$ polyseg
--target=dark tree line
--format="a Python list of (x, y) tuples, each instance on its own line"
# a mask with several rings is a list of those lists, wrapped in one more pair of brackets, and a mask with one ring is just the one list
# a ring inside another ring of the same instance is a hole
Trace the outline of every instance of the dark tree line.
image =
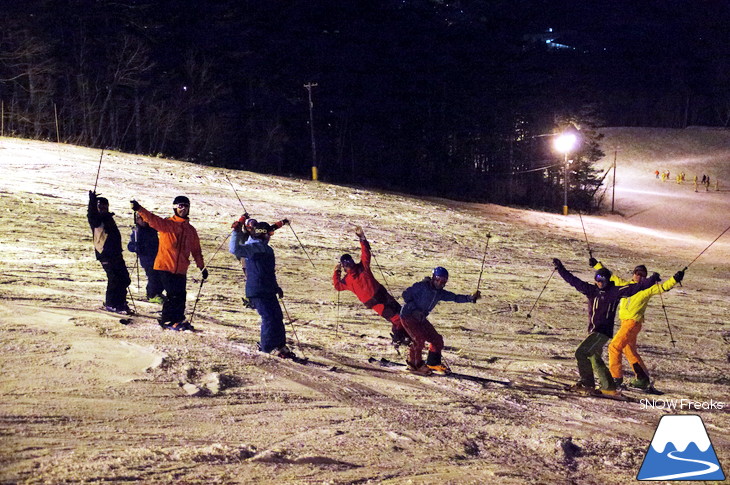
[[(312, 90), (317, 162), (320, 179), (475, 200), (557, 209), (563, 204), (563, 159), (551, 149), (551, 135), (569, 127), (580, 130), (582, 143), (569, 170), (571, 206), (587, 210), (597, 205), (602, 177), (591, 166), (600, 156), (598, 127), (611, 125), (684, 127), (690, 124), (730, 125), (730, 61), (727, 29), (728, 7), (722, 2), (693, 3), (663, 0), (605, 2), (604, 6), (542, 0), (461, 0), (373, 0), (366, 2), (333, 2), (321, 0), (115, 0), (26, 0), (0, 10), (0, 95), (3, 133), (170, 157), (261, 172), (309, 176), (312, 163), (307, 83), (318, 83)], [(553, 26), (557, 41), (568, 48), (553, 48), (542, 36)]]

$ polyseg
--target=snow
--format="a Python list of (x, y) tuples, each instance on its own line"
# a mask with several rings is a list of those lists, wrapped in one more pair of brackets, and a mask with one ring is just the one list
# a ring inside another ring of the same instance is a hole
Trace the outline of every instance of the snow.
[[(138, 288), (134, 257), (125, 251), (139, 316), (125, 326), (116, 317), (96, 310), (104, 297), (105, 277), (95, 257), (85, 215), (88, 191), (94, 187), (101, 150), (0, 137), (0, 433), (0, 482), (42, 483), (121, 481), (152, 483), (631, 483), (666, 408), (571, 396), (545, 386), (540, 368), (569, 381), (577, 377), (573, 352), (586, 333), (585, 299), (557, 277), (551, 280), (528, 319), (527, 315), (552, 271), (551, 258), (558, 257), (581, 278), (591, 278), (583, 226), (578, 217), (438, 199), (423, 199), (392, 193), (194, 165), (172, 160), (105, 151), (97, 191), (108, 198), (126, 243), (133, 217), (127, 201), (133, 198), (161, 216), (170, 215), (172, 198), (183, 193), (191, 198), (191, 222), (198, 230), (211, 277), (201, 288), (198, 269), (191, 268), (188, 277), (188, 313), (200, 291), (194, 324), (202, 333), (162, 331), (154, 320), (158, 306), (137, 299), (144, 293), (144, 272)], [(730, 233), (705, 248), (727, 227), (730, 148), (726, 131), (701, 131), (607, 129), (604, 166), (614, 160), (608, 149), (618, 143), (617, 213), (582, 217), (594, 256), (625, 277), (639, 262), (667, 277), (692, 262), (682, 285), (649, 305), (638, 348), (667, 400), (730, 401), (727, 277), (730, 266)], [(367, 363), (368, 357), (400, 359), (389, 343), (390, 325), (360, 304), (351, 293), (336, 294), (331, 285), (332, 270), (342, 252), (358, 255), (354, 224), (363, 225), (377, 260), (375, 274), (396, 296), (439, 264), (450, 270), (449, 289), (460, 294), (475, 291), (488, 234), (492, 234), (480, 288), (484, 298), (476, 304), (439, 303), (430, 319), (445, 338), (445, 358), (456, 372), (511, 381), (510, 387), (439, 377), (425, 378)], [(212, 257), (243, 210), (225, 176), (229, 176), (251, 216), (271, 222), (287, 216), (315, 266), (311, 266), (292, 231), (284, 227), (273, 236), (279, 279), (297, 336), (287, 324), (290, 347), (322, 365), (304, 366), (257, 353), (259, 317), (241, 305), (243, 290), (239, 263), (224, 250)], [(654, 179), (654, 168), (701, 170), (720, 178), (720, 191), (704, 191)], [(730, 462), (730, 416), (723, 410), (694, 411), (702, 416), (721, 464)], [(188, 396), (183, 387), (220, 375), (221, 391), (215, 395)], [(671, 345), (667, 325), (671, 325), (676, 347)]]

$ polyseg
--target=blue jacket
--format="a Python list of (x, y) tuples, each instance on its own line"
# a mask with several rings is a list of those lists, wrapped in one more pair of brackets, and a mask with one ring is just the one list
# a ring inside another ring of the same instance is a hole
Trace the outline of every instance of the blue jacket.
[(471, 295), (458, 295), (444, 289), (437, 289), (432, 286), (430, 282), (430, 276), (423, 280), (413, 285), (404, 291), (402, 295), (405, 303), (401, 310), (401, 316), (414, 318), (418, 320), (424, 320), (433, 309), (439, 301), (449, 301), (459, 303), (472, 302)]
[(610, 338), (613, 337), (615, 315), (620, 299), (629, 297), (654, 285), (657, 281), (655, 274), (639, 283), (618, 287), (611, 280), (601, 289), (595, 284), (586, 282), (578, 278), (562, 266), (556, 269), (563, 279), (577, 290), (588, 298), (588, 308), (589, 322), (588, 329), (589, 333), (600, 333)]
[(152, 268), (158, 251), (159, 240), (157, 231), (151, 227), (147, 227), (136, 225), (131, 234), (129, 242), (127, 246), (128, 250), (135, 253), (139, 256), (140, 264), (143, 268)]
[(234, 230), (232, 234), (229, 246), (229, 252), (239, 258), (245, 258), (247, 271), (246, 288), (246, 296), (249, 298), (257, 298), (275, 296), (281, 290), (276, 280), (275, 269), (275, 255), (273, 249), (264, 241), (251, 238), (244, 244), (240, 244), (240, 240), (244, 238), (243, 232)]

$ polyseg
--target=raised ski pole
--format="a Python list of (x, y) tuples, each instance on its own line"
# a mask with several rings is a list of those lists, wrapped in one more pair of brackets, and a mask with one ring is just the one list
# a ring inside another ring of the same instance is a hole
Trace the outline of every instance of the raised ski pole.
[(557, 268), (554, 268), (549, 277), (533, 305), (528, 313), (526, 318), (531, 318), (531, 314), (536, 305), (541, 297), (541, 296), (552, 278)]
[(233, 184), (227, 174), (225, 176), (227, 180), (231, 186), (242, 207), (243, 208), (245, 213), (248, 213), (240, 197), (239, 197), (234, 185)]
[(303, 358), (306, 358), (303, 351), (301, 344), (298, 338), (294, 324), (294, 322), (291, 317), (286, 307), (283, 297), (279, 295), (279, 300), (280, 300), (285, 313), (287, 317), (288, 323), (290, 324), (293, 333), (297, 342), (297, 345), (301, 353)]
[(308, 254), (304, 246), (298, 237), (296, 233), (291, 225), (291, 223), (288, 224), (288, 225), (292, 231), (292, 232), (297, 240), (312, 266), (316, 269), (316, 268), (312, 260)]
[(718, 240), (729, 230), (730, 230), (730, 226), (729, 226), (718, 236), (696, 257), (688, 264), (684, 267), (683, 271), (685, 271), (703, 254)]
[(593, 257), (591, 248), (588, 239), (584, 223), (583, 222), (582, 215), (580, 211), (578, 212), (584, 235), (586, 241), (587, 247), (589, 253), (589, 257)]
[(97, 186), (103, 157), (104, 151), (104, 150), (102, 147), (97, 173), (93, 191), (95, 194)]
[(480, 271), (476, 290), (479, 291), (482, 277), (484, 269), (485, 262), (488, 250), (489, 242), (489, 241), (492, 236), (489, 232), (486, 236), (487, 240), (483, 257), (481, 265), (481, 269)]
[(667, 313), (663, 298), (663, 291), (658, 282), (655, 284), (657, 284), (659, 291), (661, 302), (662, 309), (663, 309), (666, 321), (670, 336), (670, 341), (675, 349), (676, 347), (676, 341), (674, 340)]

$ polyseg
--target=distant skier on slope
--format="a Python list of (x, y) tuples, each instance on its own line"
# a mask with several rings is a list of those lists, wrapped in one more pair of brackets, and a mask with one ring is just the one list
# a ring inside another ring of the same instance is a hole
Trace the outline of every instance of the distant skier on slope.
[(659, 276), (656, 272), (649, 278), (635, 284), (621, 287), (617, 287), (610, 279), (612, 275), (608, 269), (602, 268), (595, 273), (595, 284), (591, 284), (580, 279), (567, 270), (559, 259), (554, 258), (553, 263), (557, 271), (564, 280), (588, 298), (589, 335), (577, 348), (575, 354), (580, 380), (570, 389), (583, 393), (595, 393), (595, 387), (594, 371), (598, 376), (600, 384), (600, 391), (606, 394), (617, 394), (616, 385), (602, 358), (603, 348), (613, 335), (614, 322), (616, 310), (620, 299), (631, 296), (650, 287), (659, 280)]
[(95, 191), (89, 191), (89, 200), (87, 212), (87, 218), (93, 234), (93, 242), (96, 258), (101, 264), (107, 276), (107, 285), (103, 309), (109, 311), (126, 315), (132, 314), (126, 299), (127, 289), (131, 282), (130, 276), (123, 258), (121, 234), (114, 219), (114, 213), (109, 212), (109, 203), (106, 198), (98, 196)]
[[(635, 378), (627, 384), (631, 387), (646, 389), (650, 388), (650, 380), (647, 368), (638, 352), (637, 343), (637, 338), (642, 328), (645, 311), (652, 296), (668, 291), (683, 279), (685, 271), (681, 270), (663, 284), (655, 284), (631, 297), (621, 299), (619, 305), (619, 319), (621, 323), (620, 327), (608, 346), (609, 368), (611, 375), (617, 387), (623, 384), (622, 354), (625, 356), (635, 374)], [(639, 265), (634, 269), (632, 280), (624, 280), (613, 274), (610, 279), (617, 287), (642, 283), (647, 278), (648, 272), (645, 265)], [(604, 265), (591, 256), (588, 263), (596, 270), (604, 269)]]
[(232, 233), (229, 248), (230, 253), (240, 259), (245, 257), (248, 270), (246, 282), (246, 296), (249, 300), (252, 307), (257, 310), (261, 318), (260, 331), (260, 350), (282, 358), (292, 358), (297, 356), (286, 346), (286, 334), (281, 307), (276, 297), (283, 298), (283, 290), (278, 284), (275, 272), (275, 254), (273, 250), (268, 244), (272, 230), (271, 226), (264, 222), (257, 222), (253, 229), (251, 237), (246, 244), (239, 243), (244, 233), (239, 229), (234, 229)]
[(131, 200), (131, 208), (138, 213), (150, 226), (158, 231), (159, 243), (158, 251), (153, 268), (159, 272), (167, 297), (163, 304), (161, 316), (159, 320), (161, 326), (167, 329), (179, 331), (184, 330), (192, 330), (192, 326), (185, 320), (185, 316), (187, 273), (190, 263), (189, 257), (192, 255), (197, 266), (201, 271), (203, 280), (208, 279), (208, 271), (205, 267), (198, 234), (196, 230), (189, 222), (190, 200), (185, 196), (179, 196), (174, 199), (173, 204), (174, 216), (164, 219), (148, 211), (135, 200)]
[[(407, 362), (408, 368), (411, 372), (423, 375), (429, 375), (433, 372), (440, 374), (447, 374), (451, 372), (449, 366), (442, 361), (443, 338), (426, 318), (439, 301), (449, 301), (459, 303), (476, 302), (482, 294), (478, 291), (470, 295), (458, 295), (444, 289), (449, 277), (448, 271), (442, 267), (436, 267), (433, 271), (431, 277), (427, 277), (413, 285), (403, 292), (404, 305), (401, 311), (401, 320), (412, 341)], [(422, 351), (426, 342), (430, 342), (429, 350), (426, 362), (422, 360)]]
[[(391, 336), (394, 345), (408, 345), (410, 341), (407, 333), (403, 327), (400, 316), (401, 306), (382, 284), (377, 281), (373, 274), (370, 266), (372, 255), (370, 246), (361, 227), (357, 225), (355, 232), (359, 239), (361, 248), (360, 263), (355, 263), (351, 255), (343, 254), (340, 258), (340, 263), (335, 266), (332, 278), (334, 288), (338, 291), (348, 290), (353, 292), (365, 306), (392, 323), (391, 330)], [(344, 267), (345, 273), (343, 278), (341, 271)]]

